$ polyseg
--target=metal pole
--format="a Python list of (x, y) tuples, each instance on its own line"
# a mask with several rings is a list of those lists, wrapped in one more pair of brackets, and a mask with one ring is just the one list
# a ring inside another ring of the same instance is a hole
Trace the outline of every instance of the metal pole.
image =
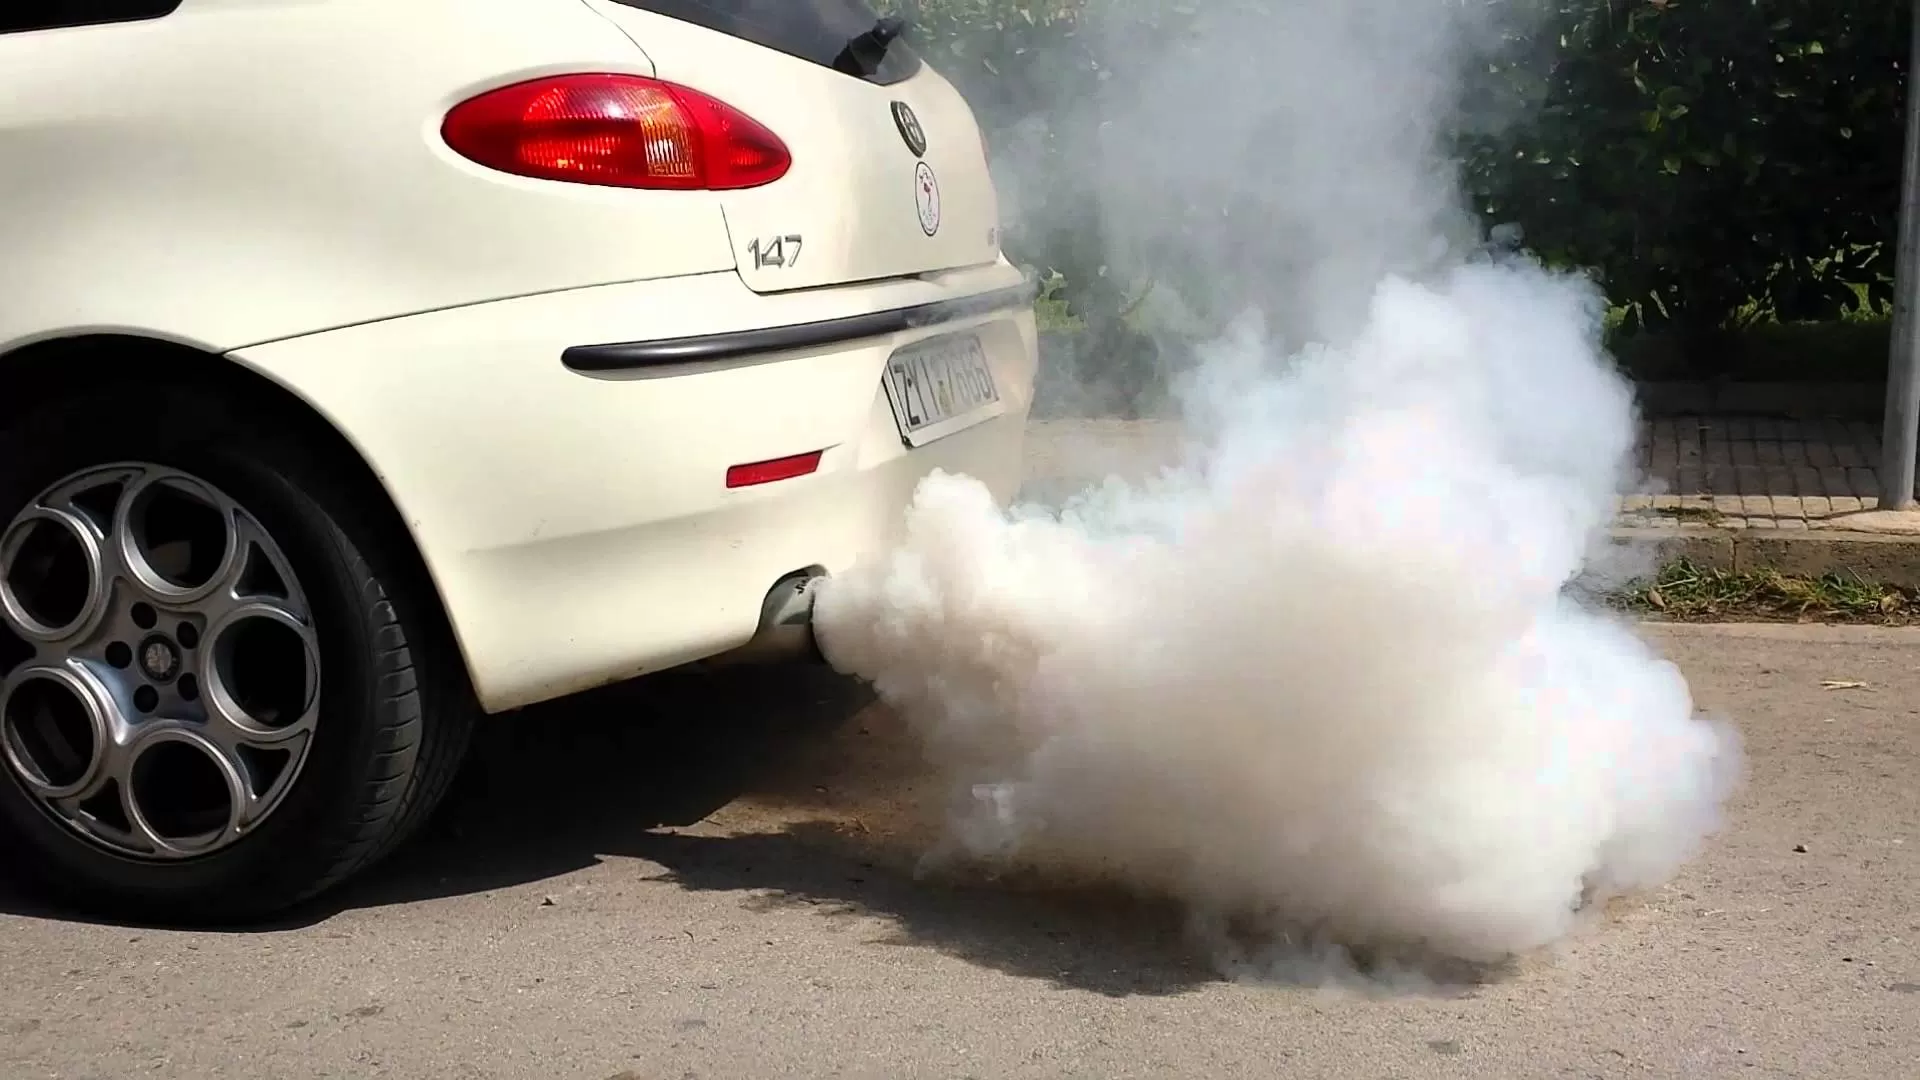
[(1920, 306), (1920, 0), (1913, 0), (1910, 59), (1906, 70), (1907, 96), (1897, 248), (1895, 302), (1882, 434), (1883, 456), (1880, 472), (1880, 509), (1905, 510), (1915, 505), (1916, 464), (1920, 462), (1920, 336), (1916, 308)]

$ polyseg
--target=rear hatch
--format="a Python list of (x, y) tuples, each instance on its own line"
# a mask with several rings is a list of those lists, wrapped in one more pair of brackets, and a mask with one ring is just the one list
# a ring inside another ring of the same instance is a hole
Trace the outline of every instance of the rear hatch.
[(903, 39), (884, 44), (869, 35), (880, 19), (864, 0), (586, 0), (646, 51), (659, 78), (695, 88), (740, 109), (775, 132), (793, 153), (790, 173), (768, 186), (720, 193), (739, 273), (751, 290), (766, 293), (924, 274), (995, 262), (999, 254), (998, 207), (976, 119), (955, 87), (920, 61)]

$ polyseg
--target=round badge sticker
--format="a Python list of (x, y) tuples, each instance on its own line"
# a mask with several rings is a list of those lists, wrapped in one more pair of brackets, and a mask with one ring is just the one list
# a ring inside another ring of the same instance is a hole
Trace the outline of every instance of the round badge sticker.
[(924, 233), (930, 237), (937, 233), (941, 220), (941, 210), (939, 186), (932, 169), (923, 161), (916, 166), (915, 193), (919, 221)]

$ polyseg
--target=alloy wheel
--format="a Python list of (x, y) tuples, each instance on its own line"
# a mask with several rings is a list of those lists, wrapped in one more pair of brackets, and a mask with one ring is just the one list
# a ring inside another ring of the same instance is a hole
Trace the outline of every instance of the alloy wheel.
[(286, 799), (312, 747), (319, 703), (320, 657), (311, 609), (284, 553), (258, 520), (216, 486), (181, 470), (144, 463), (122, 463), (73, 474), (45, 489), (0, 532), (0, 753), (5, 772), (45, 811), (88, 842), (125, 858), (172, 862), (213, 854), (254, 832)]

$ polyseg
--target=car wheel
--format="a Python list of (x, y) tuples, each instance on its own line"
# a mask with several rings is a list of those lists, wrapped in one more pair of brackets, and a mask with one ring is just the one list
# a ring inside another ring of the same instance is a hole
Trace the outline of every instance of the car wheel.
[(325, 433), (271, 412), (266, 399), (205, 386), (122, 386), (39, 406), (0, 429), (0, 774), (0, 833), (37, 881), (88, 910), (168, 921), (239, 921), (278, 912), (343, 882), (391, 851), (438, 802), (464, 753), (476, 711), (439, 609), (397, 520)]

